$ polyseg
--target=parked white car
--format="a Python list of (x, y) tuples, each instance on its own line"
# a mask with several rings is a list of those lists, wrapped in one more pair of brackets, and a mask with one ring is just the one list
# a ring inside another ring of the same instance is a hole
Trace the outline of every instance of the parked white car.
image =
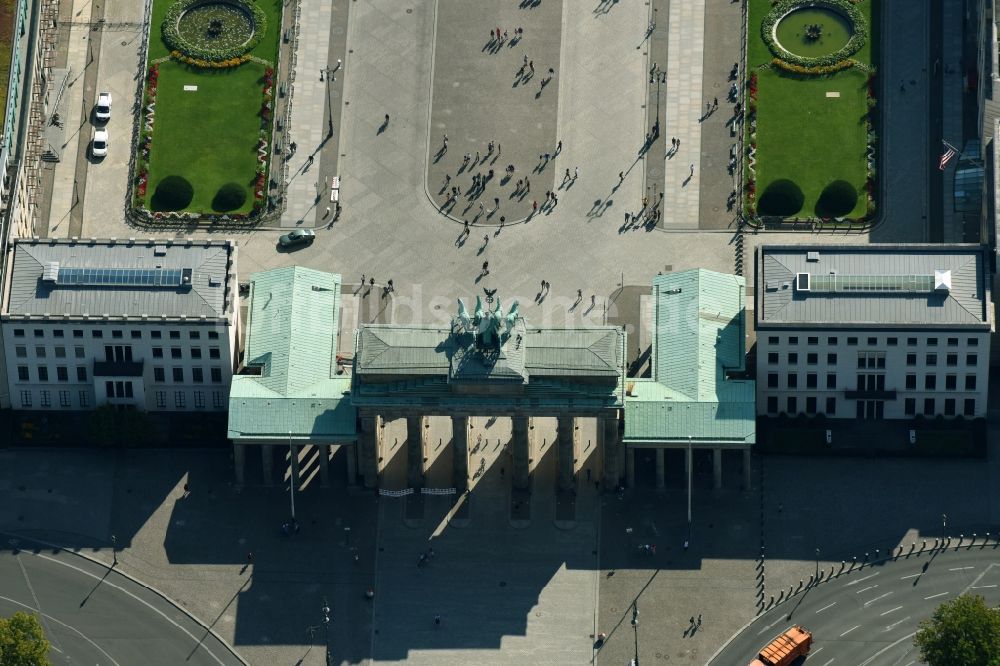
[(108, 152), (109, 132), (104, 129), (95, 129), (92, 142), (92, 155), (95, 157), (105, 157)]
[(105, 122), (111, 119), (111, 113), (112, 98), (110, 92), (101, 92), (98, 96), (97, 102), (95, 106), (95, 118), (99, 121)]

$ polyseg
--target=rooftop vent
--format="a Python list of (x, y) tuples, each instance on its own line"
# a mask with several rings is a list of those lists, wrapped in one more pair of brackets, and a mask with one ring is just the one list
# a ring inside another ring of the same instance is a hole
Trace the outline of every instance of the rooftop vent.
[(42, 279), (46, 282), (56, 283), (59, 272), (59, 262), (48, 262), (44, 265)]
[(937, 292), (950, 292), (952, 284), (951, 277), (951, 270), (935, 270), (934, 275), (934, 290)]
[(818, 262), (820, 259), (820, 255), (818, 251), (808, 251), (807, 254), (807, 262)]

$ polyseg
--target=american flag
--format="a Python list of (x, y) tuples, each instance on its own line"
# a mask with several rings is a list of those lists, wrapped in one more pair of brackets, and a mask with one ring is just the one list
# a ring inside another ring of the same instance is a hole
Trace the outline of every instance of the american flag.
[(946, 148), (945, 152), (941, 155), (939, 162), (939, 170), (945, 170), (948, 163), (958, 152), (949, 144), (943, 141), (943, 144)]

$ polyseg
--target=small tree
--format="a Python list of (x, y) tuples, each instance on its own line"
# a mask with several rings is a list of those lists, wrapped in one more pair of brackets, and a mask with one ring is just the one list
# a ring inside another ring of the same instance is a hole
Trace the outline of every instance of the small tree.
[(22, 612), (18, 612), (8, 618), (0, 617), (0, 662), (6, 666), (50, 666), (51, 662), (48, 657), (50, 644), (45, 638), (40, 622), (35, 615)]
[(921, 653), (921, 659), (931, 666), (951, 666), (957, 664), (975, 664), (985, 666), (1000, 666), (1000, 610), (988, 607), (982, 596), (963, 595), (953, 600), (941, 604), (930, 619), (924, 620), (915, 636), (915, 642)]

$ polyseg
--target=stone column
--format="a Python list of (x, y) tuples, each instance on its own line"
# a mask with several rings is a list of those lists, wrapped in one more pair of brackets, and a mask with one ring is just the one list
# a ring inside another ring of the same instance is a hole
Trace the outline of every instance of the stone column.
[(744, 482), (744, 490), (752, 490), (751, 473), (751, 451), (750, 447), (746, 447), (743, 452)]
[(424, 484), (424, 433), (425, 417), (419, 416), (407, 416), (406, 420), (407, 434), (407, 471), (408, 487), (416, 489), (421, 488)]
[(469, 416), (452, 416), (453, 477), (453, 485), (458, 493), (464, 492), (468, 486), (469, 448), (468, 444)]
[(236, 482), (238, 486), (244, 486), (245, 464), (245, 445), (234, 442), (233, 447), (234, 463), (234, 467)]
[(529, 417), (515, 414), (512, 418), (512, 441), (513, 447), (512, 468), (513, 487), (519, 490), (528, 490), (530, 485), (530, 448)]
[(635, 449), (630, 447), (625, 449), (626, 481), (627, 488), (635, 488)]
[[(604, 470), (603, 486), (606, 491), (612, 491), (618, 486), (620, 477), (620, 450), (623, 445), (619, 438), (618, 418), (616, 412), (615, 415), (602, 417), (601, 432), (603, 436)], [(634, 470), (634, 463), (631, 468)]]
[(264, 486), (268, 487), (273, 485), (273, 446), (269, 444), (265, 444), (260, 446), (262, 461)]
[(656, 456), (656, 486), (657, 490), (665, 490), (665, 450), (662, 448), (656, 448), (655, 452)]
[(562, 491), (568, 490), (574, 487), (575, 479), (574, 466), (574, 445), (573, 447), (575, 418), (567, 416), (559, 416), (557, 422), (557, 441), (558, 489)]
[(370, 489), (376, 487), (378, 482), (379, 460), (378, 442), (381, 434), (379, 430), (379, 416), (374, 414), (362, 414), (360, 418), (359, 446), (360, 464), (364, 487)]
[(347, 482), (349, 486), (354, 486), (357, 482), (357, 476), (358, 472), (357, 465), (357, 452), (356, 447), (358, 446), (357, 442), (353, 442), (342, 445), (346, 453), (346, 470)]
[(723, 482), (722, 463), (723, 451), (720, 447), (713, 449), (713, 474), (714, 488), (717, 490), (722, 488)]
[(317, 461), (319, 467), (321, 482), (321, 486), (325, 487), (329, 486), (329, 461), (331, 445), (322, 443), (316, 445), (317, 451), (318, 452)]
[(290, 481), (293, 485), (296, 493), (301, 489), (299, 463), (299, 458), (300, 446), (296, 444), (289, 445), (290, 473)]

